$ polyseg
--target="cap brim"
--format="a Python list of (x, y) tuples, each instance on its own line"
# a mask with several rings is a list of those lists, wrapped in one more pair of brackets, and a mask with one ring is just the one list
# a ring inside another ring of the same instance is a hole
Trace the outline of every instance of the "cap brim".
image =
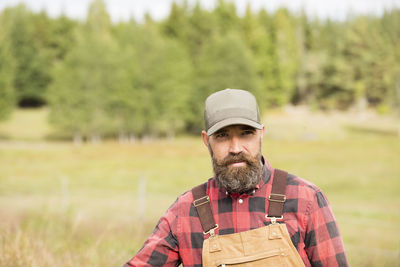
[(262, 129), (262, 124), (259, 123), (248, 119), (242, 118), (229, 118), (218, 122), (208, 129), (207, 134), (209, 136), (216, 132), (217, 131), (227, 126), (234, 125), (247, 125), (253, 127), (257, 129)]

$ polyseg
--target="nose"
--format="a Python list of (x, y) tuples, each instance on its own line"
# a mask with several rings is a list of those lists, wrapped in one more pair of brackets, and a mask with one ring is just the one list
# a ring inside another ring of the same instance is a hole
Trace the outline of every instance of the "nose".
[(242, 145), (239, 138), (236, 136), (232, 136), (230, 140), (229, 151), (229, 153), (233, 154), (237, 154), (241, 152), (242, 152)]

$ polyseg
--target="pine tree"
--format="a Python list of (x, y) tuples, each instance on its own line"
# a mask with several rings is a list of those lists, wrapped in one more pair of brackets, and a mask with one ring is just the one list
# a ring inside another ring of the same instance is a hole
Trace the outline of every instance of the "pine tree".
[(79, 29), (77, 37), (77, 44), (66, 57), (64, 62), (56, 69), (55, 76), (55, 80), (52, 87), (51, 98), (51, 107), (50, 120), (57, 126), (75, 136), (78, 141), (83, 137), (89, 138), (93, 141), (98, 141), (100, 138), (113, 130), (107, 111), (109, 95), (112, 95), (116, 89), (118, 62), (117, 48), (111, 36), (111, 24), (103, 0), (95, 0), (90, 6), (87, 21), (83, 27)]
[(257, 60), (257, 67), (260, 79), (261, 107), (279, 106), (287, 102), (287, 94), (283, 91), (281, 81), (277, 42), (277, 30), (273, 23), (272, 18), (265, 10), (261, 10), (257, 16), (257, 22), (261, 25), (262, 29), (258, 42), (257, 52), (255, 53)]
[(163, 23), (162, 21), (162, 31), (164, 35), (171, 38), (175, 38), (179, 40), (184, 41), (185, 37), (187, 34), (187, 13), (188, 13), (187, 9), (188, 9), (186, 0), (184, 1), (182, 5), (178, 5), (175, 1), (171, 5), (171, 10), (168, 17), (167, 18)]
[(4, 17), (0, 15), (0, 121), (8, 118), (12, 111), (14, 107), (15, 103), (15, 98), (13, 85), (14, 67), (15, 67), (11, 53), (11, 44), (8, 38), (7, 28), (8, 28)]
[(250, 51), (246, 46), (238, 34), (231, 33), (225, 36), (216, 36), (206, 45), (199, 61), (199, 67), (196, 74), (196, 87), (193, 87), (190, 104), (191, 108), (191, 116), (189, 126), (189, 131), (197, 132), (203, 128), (202, 121), (204, 101), (208, 95), (215, 91), (227, 88), (232, 88), (245, 89), (257, 94), (257, 75), (254, 66), (254, 60)]
[(77, 23), (63, 14), (60, 17), (53, 19), (50, 25), (50, 34), (51, 36), (48, 44), (51, 55), (52, 55), (53, 63), (64, 60), (65, 57), (74, 45), (75, 42), (74, 35), (75, 28), (77, 27)]
[(231, 32), (236, 32), (239, 24), (239, 20), (234, 3), (226, 1), (227, 0), (218, 0), (217, 3), (216, 7), (213, 12), (214, 15), (216, 19), (217, 25), (217, 27), (219, 34), (223, 35), (227, 34)]
[(320, 29), (321, 27), (318, 20), (310, 21), (304, 11), (298, 19), (298, 35), (297, 35), (299, 46), (299, 67), (296, 78), (296, 89), (295, 93), (292, 97), (292, 103), (297, 104), (301, 104), (314, 105), (316, 102), (316, 93), (323, 80), (321, 79), (322, 75), (321, 71), (325, 62), (326, 57), (320, 44), (319, 37)]
[(273, 23), (276, 33), (275, 32), (277, 54), (279, 65), (279, 76), (280, 80), (279, 83), (281, 91), (280, 97), (278, 100), (280, 104), (286, 104), (291, 100), (295, 93), (295, 88), (296, 84), (295, 80), (299, 66), (299, 55), (298, 51), (299, 47), (296, 36), (296, 31), (293, 19), (287, 9), (280, 8), (274, 15)]
[(46, 103), (46, 91), (49, 81), (50, 83), (49, 63), (46, 52), (40, 45), (40, 41), (41, 36), (37, 36), (39, 29), (36, 24), (38, 18), (46, 16), (44, 14), (35, 17), (24, 5), (21, 4), (15, 7), (7, 9), (2, 13), (9, 26), (7, 39), (9, 37), (11, 44), (11, 53), (14, 59), (15, 65), (15, 73), (13, 81), (13, 86), (15, 90), (17, 102), (21, 105), (40, 105)]
[(118, 43), (118, 49), (121, 55), (118, 65), (123, 67), (118, 69), (117, 74), (118, 78), (116, 83), (114, 92), (108, 96), (109, 98), (107, 110), (113, 122), (115, 131), (118, 134), (120, 142), (132, 141), (144, 131), (145, 115), (141, 113), (142, 107), (146, 102), (138, 92), (135, 74), (137, 71), (138, 65), (136, 56), (135, 45), (139, 38), (146, 38), (139, 34), (139, 30), (138, 26), (134, 20), (131, 20), (127, 23), (121, 23), (114, 28), (114, 37)]
[[(393, 9), (393, 10), (385, 12), (380, 22), (380, 25), (383, 42), (386, 44), (383, 54), (385, 65), (386, 67), (384, 71), (385, 74), (383, 80), (388, 88), (388, 93), (385, 97), (385, 102), (387, 105), (392, 106), (400, 119), (400, 9)], [(400, 137), (400, 123), (398, 132)]]
[(217, 25), (215, 16), (209, 11), (202, 9), (198, 1), (192, 11), (188, 19), (188, 28), (186, 32), (186, 36), (185, 43), (188, 47), (188, 50), (194, 63), (197, 64), (199, 57), (202, 52), (204, 45), (208, 43), (216, 31)]

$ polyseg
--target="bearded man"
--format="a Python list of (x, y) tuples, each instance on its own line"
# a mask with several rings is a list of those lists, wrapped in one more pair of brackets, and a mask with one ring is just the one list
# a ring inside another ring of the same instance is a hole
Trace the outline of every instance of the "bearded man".
[(202, 133), (202, 138), (210, 153), (214, 172), (214, 177), (180, 196), (164, 215), (140, 251), (125, 266), (192, 266), (348, 266), (343, 244), (335, 219), (324, 194), (314, 185), (296, 176), (272, 167), (261, 154), (262, 141), (265, 126), (261, 124), (258, 107), (255, 97), (247, 91), (235, 89), (225, 89), (209, 96), (206, 101), (204, 113), (206, 128)]

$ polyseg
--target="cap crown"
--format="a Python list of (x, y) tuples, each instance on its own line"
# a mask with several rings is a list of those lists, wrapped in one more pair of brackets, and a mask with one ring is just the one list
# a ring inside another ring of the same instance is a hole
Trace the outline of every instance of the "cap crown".
[(248, 91), (237, 89), (229, 89), (229, 88), (212, 94), (206, 99), (204, 116), (205, 120), (207, 134), (211, 135), (222, 128), (230, 125), (239, 124), (247, 125), (259, 129), (263, 128), (260, 122), (259, 109), (255, 97)]

